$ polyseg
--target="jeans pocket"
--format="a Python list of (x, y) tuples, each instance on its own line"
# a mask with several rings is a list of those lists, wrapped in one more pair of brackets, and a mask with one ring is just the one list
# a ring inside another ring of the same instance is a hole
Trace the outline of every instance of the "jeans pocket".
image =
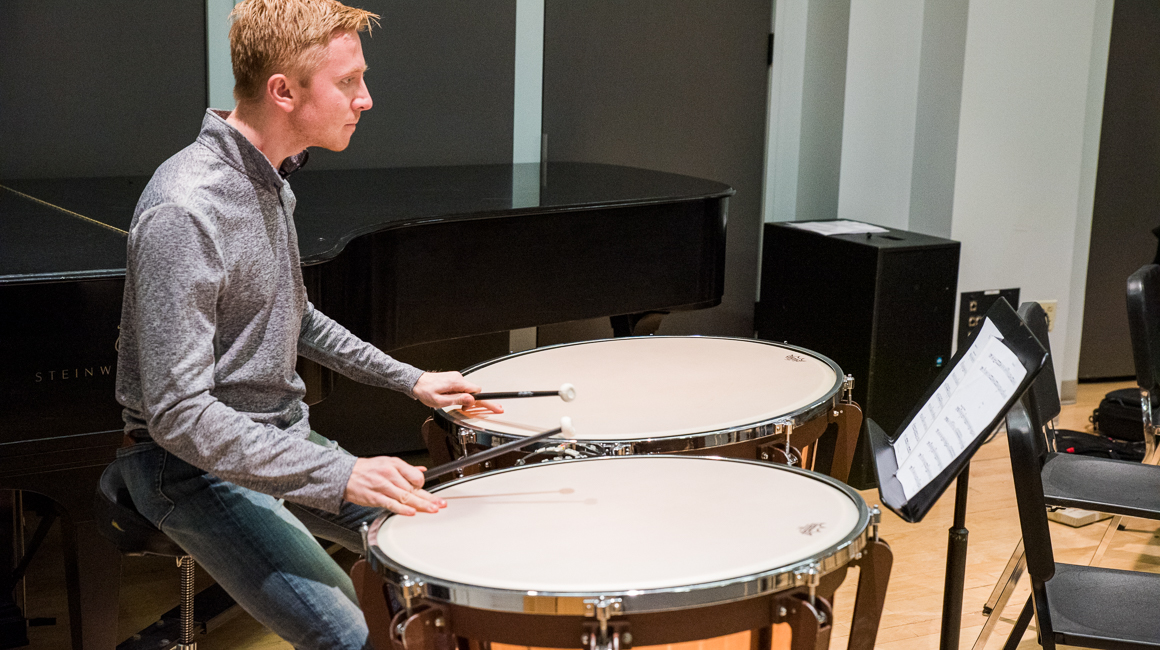
[(160, 523), (172, 510), (173, 504), (161, 491), (162, 475), (164, 471), (167, 452), (154, 442), (143, 442), (117, 450), (117, 466), (126, 484), (136, 510), (154, 525), (159, 527)]
[(151, 441), (137, 443), (127, 447), (122, 447), (116, 450), (116, 457), (119, 459), (153, 451), (159, 449), (158, 443)]

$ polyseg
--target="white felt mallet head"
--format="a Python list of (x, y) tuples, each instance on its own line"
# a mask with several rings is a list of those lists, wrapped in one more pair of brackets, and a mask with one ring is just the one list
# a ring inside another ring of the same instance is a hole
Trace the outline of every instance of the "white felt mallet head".
[(574, 400), (576, 396), (576, 392), (575, 388), (572, 384), (566, 383), (560, 386), (558, 393), (562, 400), (566, 402), (570, 402)]
[(565, 416), (561, 418), (560, 423), (561, 435), (566, 438), (573, 439), (575, 438), (575, 430), (570, 417)]

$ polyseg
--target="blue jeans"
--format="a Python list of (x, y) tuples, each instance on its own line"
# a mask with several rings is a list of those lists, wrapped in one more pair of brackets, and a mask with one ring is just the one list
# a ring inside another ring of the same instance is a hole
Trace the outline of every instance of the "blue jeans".
[(315, 535), (361, 552), (358, 526), (377, 517), (382, 510), (345, 503), (339, 515), (284, 503), (278, 499), (229, 483), (186, 463), (149, 441), (119, 450), (117, 462), (138, 511), (190, 554), (254, 618), (298, 649), (370, 648), (367, 628), (350, 579), (319, 544)]

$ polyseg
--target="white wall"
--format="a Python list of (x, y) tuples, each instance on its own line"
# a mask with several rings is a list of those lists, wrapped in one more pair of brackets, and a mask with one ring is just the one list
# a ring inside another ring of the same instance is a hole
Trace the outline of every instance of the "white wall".
[(1083, 288), (1086, 271), (1087, 237), (1090, 227), (1112, 0), (1070, 1), (1064, 11), (1055, 0), (1024, 0), (1009, 2), (971, 1), (965, 54), (951, 238), (963, 242), (958, 291), (1021, 287), (1021, 300), (1058, 300), (1057, 317), (1051, 339), (1058, 376), (1065, 381), (1077, 378)]
[[(837, 217), (855, 219), (956, 239), (963, 244), (958, 292), (1020, 287), (1022, 300), (1058, 300), (1052, 344), (1065, 398), (1075, 387), (1107, 55), (1113, 0), (1072, 0), (1063, 10), (1057, 0), (859, 0), (850, 5)], [(801, 206), (801, 188), (807, 184), (804, 152), (815, 145), (803, 128), (813, 118), (800, 104), (812, 84), (833, 81), (810, 79), (806, 50), (818, 28), (809, 21), (810, 0), (784, 0), (777, 5), (778, 43), (772, 75), (765, 221), (813, 218)]]

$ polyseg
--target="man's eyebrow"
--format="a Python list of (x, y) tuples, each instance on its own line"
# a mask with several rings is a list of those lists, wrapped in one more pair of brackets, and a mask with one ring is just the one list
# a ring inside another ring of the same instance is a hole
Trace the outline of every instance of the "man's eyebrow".
[(342, 77), (346, 77), (351, 75), (360, 73), (365, 74), (369, 70), (369, 66), (364, 65), (359, 67), (353, 68), (339, 76)]

